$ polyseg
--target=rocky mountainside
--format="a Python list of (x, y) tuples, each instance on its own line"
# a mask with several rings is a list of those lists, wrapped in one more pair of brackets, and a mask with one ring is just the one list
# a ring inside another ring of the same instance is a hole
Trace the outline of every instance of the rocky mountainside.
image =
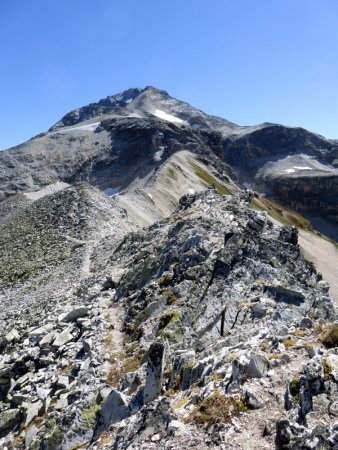
[[(131, 90), (69, 113), (48, 131), (17, 147), (0, 153), (1, 202), (0, 207), (0, 447), (9, 450), (146, 449), (334, 449), (338, 447), (338, 330), (336, 303), (329, 295), (329, 286), (298, 244), (307, 241), (306, 254), (319, 257), (320, 236), (312, 234), (310, 225), (302, 216), (244, 188), (243, 183), (271, 189), (269, 194), (298, 207), (298, 188), (301, 210), (317, 183), (329, 192), (334, 206), (335, 156), (337, 144), (303, 130), (268, 124), (256, 127), (240, 127), (221, 118), (210, 116), (151, 87)], [(338, 251), (332, 246), (332, 254), (334, 279)], [(328, 211), (328, 200), (323, 197), (317, 208)], [(302, 227), (299, 237), (297, 229), (281, 222)]]
[[(265, 448), (334, 448), (336, 436), (338, 368), (336, 314), (335, 305), (327, 295), (328, 286), (299, 252), (296, 229), (273, 226), (265, 212), (252, 210), (250, 193), (221, 197), (212, 189), (183, 197), (178, 208), (170, 218), (144, 229), (134, 230), (127, 218), (100, 193), (89, 186), (80, 185), (35, 201), (32, 215), (27, 218), (30, 206), (8, 218), (15, 239), (31, 252), (27, 256), (32, 260), (49, 262), (39, 273), (32, 269), (17, 281), (2, 278), (12, 285), (3, 290), (0, 386), (1, 394), (0, 432), (2, 447), (35, 449), (56, 448), (65, 449), (84, 448), (145, 449), (166, 448), (258, 449)], [(43, 244), (45, 256), (35, 255), (38, 249), (31, 232), (23, 242), (17, 234), (30, 221), (37, 235), (41, 234), (35, 221), (42, 214), (45, 219), (43, 228), (52, 240)], [(95, 234), (97, 241), (86, 256), (86, 246)], [(97, 229), (91, 229), (91, 219), (95, 214)], [(70, 253), (59, 258), (58, 247)], [(22, 250), (12, 249), (13, 258), (21, 255)], [(97, 232), (104, 222), (108, 229)]]
[[(143, 180), (167, 161), (169, 156), (184, 150), (210, 158), (210, 154), (215, 154), (235, 171), (241, 183), (264, 193), (274, 199), (305, 214), (320, 231), (334, 239), (338, 239), (337, 208), (338, 145), (336, 140), (329, 140), (303, 129), (267, 123), (256, 126), (240, 126), (221, 118), (209, 115), (183, 102), (170, 97), (167, 92), (150, 87), (143, 89), (131, 89), (68, 113), (48, 131), (21, 145), (0, 153), (0, 199), (23, 192), (37, 191), (59, 182), (72, 184), (83, 180), (102, 189), (119, 190), (125, 192), (135, 178)], [(148, 199), (142, 198), (143, 208), (149, 211)], [(144, 188), (138, 184), (137, 189)], [(180, 195), (186, 193), (181, 189)], [(162, 216), (160, 211), (156, 217)]]

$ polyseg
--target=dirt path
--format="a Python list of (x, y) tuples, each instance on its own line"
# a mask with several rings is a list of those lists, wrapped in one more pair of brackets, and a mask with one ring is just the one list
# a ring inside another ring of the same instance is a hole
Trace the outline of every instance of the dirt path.
[(305, 257), (314, 263), (318, 271), (322, 273), (323, 279), (329, 283), (331, 287), (329, 292), (330, 296), (338, 302), (338, 249), (331, 243), (309, 232), (303, 230), (299, 230), (299, 244)]
[(124, 334), (122, 330), (124, 322), (124, 309), (118, 304), (111, 305), (111, 300), (109, 299), (103, 303), (104, 319), (112, 326), (108, 336), (108, 340), (106, 340), (106, 350), (109, 355), (109, 361), (106, 362), (105, 370), (108, 383), (112, 382), (116, 375), (118, 375), (123, 363), (125, 357), (124, 350)]
[[(329, 295), (338, 302), (338, 250), (332, 243), (321, 238), (310, 232), (298, 228), (299, 233), (299, 237), (298, 241), (302, 252), (305, 258), (313, 262), (318, 272), (322, 274), (324, 280), (328, 282), (330, 285)], [(277, 226), (283, 225), (275, 219), (269, 216), (270, 220)]]

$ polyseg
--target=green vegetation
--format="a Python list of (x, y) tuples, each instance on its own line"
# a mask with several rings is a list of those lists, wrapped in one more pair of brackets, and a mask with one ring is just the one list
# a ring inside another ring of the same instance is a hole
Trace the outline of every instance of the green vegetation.
[(220, 423), (231, 423), (231, 416), (237, 416), (241, 413), (249, 413), (250, 410), (244, 398), (239, 400), (225, 397), (220, 391), (216, 390), (214, 393), (200, 403), (192, 412), (186, 420), (189, 422), (209, 426)]
[(96, 423), (97, 417), (98, 412), (101, 410), (101, 405), (94, 402), (87, 407), (82, 410), (82, 416), (85, 422), (85, 426), (87, 429), (94, 428)]
[(64, 434), (60, 427), (57, 424), (55, 419), (51, 417), (51, 419), (46, 420), (45, 425), (46, 430), (45, 433), (44, 444), (46, 444), (46, 447), (52, 450), (58, 449), (62, 441)]
[(189, 399), (189, 397), (188, 396), (184, 396), (183, 398), (175, 402), (173, 406), (174, 409), (178, 409), (181, 408), (188, 403)]
[(169, 323), (177, 321), (179, 319), (180, 315), (178, 311), (174, 311), (172, 310), (164, 313), (159, 319), (159, 331), (161, 331), (169, 325)]
[(296, 329), (296, 330), (290, 333), (290, 335), (297, 337), (303, 337), (307, 335), (307, 331), (303, 329)]
[(170, 290), (167, 295), (167, 305), (171, 305), (175, 303), (178, 299), (174, 293)]
[(291, 395), (293, 396), (293, 400), (295, 404), (297, 404), (299, 403), (300, 395), (300, 378), (298, 377), (293, 377), (289, 385)]
[(338, 347), (338, 325), (331, 325), (330, 328), (325, 331), (323, 336), (321, 337), (321, 341), (323, 345), (327, 348), (333, 348)]
[(273, 201), (256, 193), (255, 192), (255, 197), (252, 201), (252, 207), (255, 209), (268, 212), (271, 217), (282, 223), (286, 225), (295, 226), (309, 231), (313, 231), (313, 228), (309, 221), (305, 219), (302, 215), (294, 211), (284, 207)]
[[(115, 355), (113, 352), (110, 356), (110, 362), (112, 365), (107, 375), (107, 383), (114, 387), (117, 387), (121, 377), (127, 373), (134, 372), (138, 369), (143, 362), (144, 356), (144, 352), (137, 352), (131, 356), (127, 357), (122, 354)], [(119, 360), (119, 365), (118, 365), (116, 360)]]
[[(82, 220), (81, 226), (77, 226), (79, 222), (79, 217), (85, 217), (88, 213), (88, 205), (80, 187), (62, 194), (55, 194), (52, 201), (44, 198), (36, 202), (28, 208), (19, 211), (0, 224), (0, 258), (2, 262), (0, 269), (0, 284), (4, 286), (21, 283), (34, 277), (45, 269), (58, 265), (63, 261), (71, 257), (74, 253), (81, 250), (75, 248), (75, 241), (85, 239), (88, 229), (86, 220)], [(69, 213), (70, 205), (77, 205), (78, 209), (76, 216)], [(65, 235), (69, 235), (69, 239), (65, 239)]]
[(170, 285), (172, 281), (172, 276), (168, 275), (165, 275), (161, 277), (159, 281), (159, 286), (162, 287), (166, 287)]
[(194, 170), (195, 174), (202, 180), (206, 187), (213, 185), (217, 191), (220, 196), (231, 195), (232, 193), (224, 184), (220, 182), (212, 175), (207, 171), (195, 163), (194, 162), (190, 162), (190, 164)]
[(262, 342), (261, 342), (260, 346), (259, 346), (262, 351), (266, 351), (269, 347), (270, 345), (268, 341), (264, 341)]
[(331, 375), (332, 370), (333, 370), (329, 360), (327, 358), (323, 358), (322, 360), (322, 364), (324, 373), (324, 378), (325, 380), (329, 380)]
[(168, 176), (174, 181), (177, 181), (178, 179), (176, 172), (175, 173), (174, 169), (170, 168), (170, 167), (166, 169), (167, 171)]
[(283, 341), (284, 346), (287, 348), (288, 348), (292, 347), (296, 345), (296, 341), (294, 339), (288, 338)]

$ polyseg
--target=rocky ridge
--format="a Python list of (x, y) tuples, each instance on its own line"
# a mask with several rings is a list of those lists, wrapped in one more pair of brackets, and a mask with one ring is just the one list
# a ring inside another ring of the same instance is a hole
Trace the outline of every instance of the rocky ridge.
[[(14, 280), (3, 277), (9, 285), (3, 288), (0, 377), (1, 398), (0, 441), (3, 448), (52, 449), (97, 448), (112, 449), (200, 449), (335, 448), (338, 442), (337, 411), (338, 368), (336, 306), (328, 296), (328, 286), (300, 253), (296, 228), (273, 226), (265, 212), (252, 209), (250, 191), (222, 197), (213, 189), (183, 196), (176, 211), (167, 218), (142, 229), (131, 223), (114, 201), (90, 186), (80, 184), (41, 198), (11, 213), (2, 223), (3, 230), (24, 231), (17, 239), (22, 248), (11, 248), (4, 231), (6, 257), (15, 262), (25, 247), (32, 247), (30, 261), (44, 261), (44, 255), (34, 253), (38, 247), (33, 231), (25, 235), (28, 224), (37, 230), (42, 216), (49, 225), (50, 249), (45, 242), (46, 261), (53, 253), (58, 260)], [(66, 262), (59, 260), (57, 243), (68, 246), (69, 236), (73, 246)]]

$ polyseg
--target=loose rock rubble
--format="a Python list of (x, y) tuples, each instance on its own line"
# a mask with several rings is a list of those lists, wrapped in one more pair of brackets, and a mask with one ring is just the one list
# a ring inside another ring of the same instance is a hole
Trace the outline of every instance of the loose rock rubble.
[(333, 449), (338, 447), (338, 351), (336, 346), (327, 346), (324, 336), (338, 326), (335, 305), (327, 295), (327, 287), (313, 266), (302, 257), (297, 242), (297, 229), (273, 226), (264, 212), (251, 209), (251, 192), (221, 198), (213, 189), (181, 198), (179, 207), (172, 216), (145, 229), (128, 230), (117, 240), (113, 233), (99, 236), (92, 250), (89, 275), (77, 280), (74, 289), (66, 280), (58, 288), (52, 275), (50, 284), (55, 287), (54, 301), (33, 302), (34, 289), (30, 291), (31, 304), (38, 305), (38, 316), (34, 322), (34, 311), (15, 306), (15, 292), (22, 293), (25, 283), (4, 290), (6, 323), (1, 334), (0, 391), (0, 446), (9, 449), (169, 449)]

